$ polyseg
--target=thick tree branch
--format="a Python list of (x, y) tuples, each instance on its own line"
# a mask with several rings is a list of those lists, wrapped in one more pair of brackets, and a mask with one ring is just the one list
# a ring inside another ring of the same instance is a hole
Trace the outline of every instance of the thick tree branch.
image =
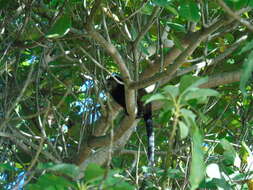
[[(82, 169), (86, 169), (85, 168), (90, 162), (94, 162), (98, 164), (104, 164), (107, 160), (109, 155), (108, 153), (110, 148), (108, 145), (107, 147), (103, 147), (97, 151), (97, 152), (92, 155), (84, 162), (80, 165), (81, 170)], [(133, 131), (136, 126), (138, 121), (137, 121), (132, 124), (132, 125), (124, 134), (121, 138), (116, 141), (115, 142), (113, 147), (112, 150), (114, 152), (120, 151), (126, 144), (128, 141), (128, 140), (132, 134)]]
[(207, 82), (199, 86), (201, 88), (211, 88), (216, 87), (220, 85), (230, 84), (231, 83), (240, 81), (241, 71), (242, 70), (238, 70), (238, 71), (229, 72), (225, 73), (221, 73), (210, 76), (209, 75), (208, 82)]
[[(101, 147), (106, 147), (101, 149), (101, 150), (108, 149), (111, 141), (111, 138), (109, 134), (104, 136), (98, 137), (92, 137), (87, 143), (83, 150), (78, 156), (78, 158), (76, 162), (78, 165), (83, 166), (87, 161), (87, 159), (90, 159), (90, 155), (92, 157), (90, 154), (92, 149), (98, 148)], [(134, 127), (136, 126), (139, 120), (137, 120), (128, 116), (125, 116), (125, 117), (122, 122), (121, 121), (120, 127), (116, 128), (114, 133), (115, 135), (113, 139), (114, 141), (114, 146), (115, 148), (119, 148), (117, 144), (120, 142), (125, 144), (130, 136)], [(102, 158), (99, 158), (99, 162), (103, 162), (103, 163), (107, 160), (108, 156), (109, 155), (107, 155)], [(122, 139), (126, 139), (126, 141), (125, 142), (121, 142)]]
[[(185, 46), (189, 45), (188, 46), (179, 56), (179, 51), (175, 49), (174, 50), (175, 55), (171, 57), (175, 59), (175, 61), (170, 57), (165, 56), (164, 66), (168, 66), (166, 70), (160, 73), (155, 73), (152, 77), (146, 78), (144, 80), (130, 84), (130, 88), (139, 89), (155, 83), (163, 79), (170, 80), (172, 79), (177, 70), (184, 62), (188, 56), (190, 56), (203, 40), (204, 40), (212, 33), (218, 29), (222, 26), (228, 24), (232, 22), (232, 19), (228, 19), (224, 18), (211, 25), (210, 27), (198, 32), (190, 34), (188, 38), (192, 40), (190, 42), (185, 44)], [(156, 64), (152, 66), (154, 68), (151, 68), (150, 73), (151, 75), (154, 71), (158, 72), (159, 66)], [(173, 65), (171, 61), (174, 61)], [(143, 75), (145, 76), (146, 71)], [(177, 59), (176, 55), (178, 55)]]

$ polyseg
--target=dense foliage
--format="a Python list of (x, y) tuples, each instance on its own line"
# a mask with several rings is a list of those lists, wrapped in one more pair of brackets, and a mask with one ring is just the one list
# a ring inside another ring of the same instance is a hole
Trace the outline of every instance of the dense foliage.
[[(0, 0), (0, 154), (0, 189), (48, 189), (52, 190), (121, 189), (125, 190), (140, 189), (253, 189), (253, 152), (253, 101), (252, 97), (253, 45), (253, 0), (245, 0), (101, 0)], [(155, 135), (155, 165), (149, 167), (146, 154), (147, 140), (144, 122), (136, 116), (136, 90), (146, 87), (154, 87), (147, 96), (142, 97), (143, 102), (152, 104)], [(127, 108), (123, 110), (109, 97), (107, 79), (119, 74), (124, 82)]]

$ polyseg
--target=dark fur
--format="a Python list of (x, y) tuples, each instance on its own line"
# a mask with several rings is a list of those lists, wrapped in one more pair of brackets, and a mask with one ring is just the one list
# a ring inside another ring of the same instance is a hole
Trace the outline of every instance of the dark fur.
[[(149, 165), (153, 165), (154, 161), (154, 134), (153, 129), (152, 114), (152, 110), (151, 103), (144, 105), (145, 104), (141, 101), (141, 97), (145, 95), (146, 93), (147, 92), (143, 89), (139, 89), (141, 90), (138, 90), (137, 101), (138, 110), (137, 117), (143, 117), (146, 127), (148, 142), (148, 155)], [(113, 99), (126, 110), (125, 91), (124, 85), (118, 83), (111, 77), (107, 80), (108, 86), (108, 90)], [(116, 76), (115, 77), (120, 81), (122, 81), (120, 77)]]

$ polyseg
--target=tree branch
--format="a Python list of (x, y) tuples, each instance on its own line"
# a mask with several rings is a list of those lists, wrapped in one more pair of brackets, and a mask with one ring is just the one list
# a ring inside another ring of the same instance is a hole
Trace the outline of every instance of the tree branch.
[[(169, 54), (173, 54), (175, 55), (165, 57), (164, 66), (168, 66), (166, 70), (160, 73), (157, 73), (159, 69), (158, 65), (156, 64), (152, 65), (152, 67), (147, 69), (146, 73), (145, 71), (143, 78), (149, 76), (155, 72), (156, 74), (148, 78), (144, 78), (144, 80), (138, 82), (134, 82), (129, 85), (130, 88), (136, 89), (143, 88), (154, 83), (159, 81), (163, 79), (170, 80), (172, 79), (177, 70), (184, 62), (188, 56), (190, 56), (203, 40), (204, 40), (212, 33), (218, 29), (222, 26), (228, 24), (232, 22), (232, 19), (222, 18), (224, 19), (219, 20), (208, 28), (204, 29), (204, 30), (189, 34), (188, 39), (190, 39), (190, 42), (185, 41), (184, 46), (188, 46), (180, 55), (180, 51), (174, 48)], [(148, 75), (147, 76), (148, 71), (150, 71)], [(172, 60), (175, 59), (174, 61)], [(173, 64), (171, 63), (174, 62)]]
[(241, 71), (242, 70), (238, 70), (238, 71), (229, 72), (216, 74), (211, 76), (209, 76), (208, 80), (209, 81), (199, 86), (201, 88), (211, 88), (216, 87), (220, 85), (229, 84), (231, 83), (240, 81)]
[(252, 33), (253, 31), (253, 25), (251, 25), (251, 23), (244, 19), (239, 16), (241, 15), (239, 15), (228, 7), (223, 1), (224, 0), (219, 0), (217, 1), (219, 5), (223, 8), (224, 12), (225, 10), (227, 14), (239, 22), (243, 25), (247, 27)]

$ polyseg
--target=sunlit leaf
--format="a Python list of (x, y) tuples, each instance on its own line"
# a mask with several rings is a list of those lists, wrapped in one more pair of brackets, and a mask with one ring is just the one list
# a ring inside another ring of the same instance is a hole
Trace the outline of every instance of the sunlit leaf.
[(184, 100), (187, 101), (194, 99), (203, 98), (204, 98), (212, 96), (217, 96), (220, 94), (216, 91), (211, 89), (196, 89), (194, 90), (189, 92), (185, 95)]
[(183, 139), (187, 137), (189, 132), (189, 129), (187, 125), (183, 122), (179, 121), (180, 136), (181, 139)]
[(166, 24), (170, 27), (172, 27), (170, 28), (179, 32), (184, 32), (185, 34), (186, 31), (185, 26), (181, 24), (177, 23), (167, 22)]
[(172, 100), (175, 99), (176, 99), (176, 98), (179, 94), (179, 88), (176, 86), (170, 85), (165, 86), (162, 90), (162, 92), (169, 95), (169, 97), (168, 98)]
[(252, 155), (250, 148), (246, 145), (246, 144), (243, 140), (242, 145), (240, 149), (240, 157), (244, 163), (247, 163), (248, 162), (248, 158), (253, 156)]
[(167, 98), (165, 96), (159, 93), (155, 93), (157, 94), (152, 95), (145, 100), (145, 102), (146, 104), (153, 101), (161, 100), (165, 100)]
[(192, 158), (190, 172), (189, 180), (191, 185), (191, 190), (193, 190), (197, 189), (202, 180), (204, 179), (205, 173), (204, 155), (202, 149), (203, 138), (198, 127), (195, 125), (193, 125), (192, 128)]
[(183, 107), (180, 111), (183, 117), (187, 123), (187, 125), (191, 126), (192, 123), (196, 123), (195, 122), (196, 115), (190, 110), (184, 108)]
[(189, 75), (186, 75), (182, 77), (180, 81), (180, 87), (179, 85), (180, 93), (181, 93), (185, 92), (192, 88), (197, 87), (202, 84), (208, 81), (208, 78), (207, 77), (203, 78), (193, 76)]

